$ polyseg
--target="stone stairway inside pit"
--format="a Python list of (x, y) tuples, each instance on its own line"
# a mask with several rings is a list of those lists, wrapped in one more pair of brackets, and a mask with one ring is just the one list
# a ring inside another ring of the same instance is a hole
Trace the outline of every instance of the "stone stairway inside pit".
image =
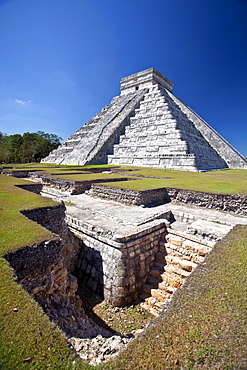
[(143, 301), (141, 304), (141, 306), (152, 314), (156, 316), (160, 313), (159, 312), (166, 303), (170, 301), (172, 295), (178, 286), (182, 285), (181, 277), (180, 279), (175, 273), (173, 276), (167, 274), (165, 269), (167, 264), (166, 263), (166, 258), (167, 256), (164, 245), (157, 254), (155, 259), (154, 266), (151, 268), (150, 273), (143, 288), (143, 292), (141, 293), (140, 297)]
[(172, 230), (172, 233), (168, 233), (165, 242), (160, 242), (160, 248), (156, 255), (155, 260), (148, 277), (144, 285), (143, 290), (140, 296), (141, 301), (141, 306), (152, 314), (158, 316), (159, 312), (168, 304), (177, 288), (184, 284), (185, 280), (195, 268), (199, 264), (203, 262), (206, 255), (211, 251), (213, 246), (212, 243), (205, 243), (201, 244), (201, 242), (192, 238), (187, 239), (186, 235)]

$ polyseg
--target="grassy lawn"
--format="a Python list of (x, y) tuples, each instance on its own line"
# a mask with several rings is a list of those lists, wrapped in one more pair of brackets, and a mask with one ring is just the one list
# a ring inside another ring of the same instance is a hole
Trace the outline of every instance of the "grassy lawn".
[(167, 170), (154, 168), (132, 167), (122, 166), (121, 170), (125, 169), (127, 170), (131, 169), (131, 172), (121, 172), (121, 175), (102, 173), (89, 173), (90, 168), (101, 168), (114, 167), (106, 165), (84, 166), (62, 166), (51, 164), (42, 164), (32, 163), (34, 164), (13, 165), (13, 170), (27, 170), (28, 167), (31, 170), (37, 170), (51, 175), (51, 176), (73, 181), (82, 181), (98, 179), (112, 179), (122, 177), (128, 177), (136, 181), (109, 182), (109, 186), (124, 188), (135, 190), (146, 190), (164, 187), (170, 187), (193, 190), (212, 193), (229, 194), (240, 194), (247, 195), (247, 170), (236, 169), (230, 170), (221, 170), (205, 172), (196, 172)]
[(163, 187), (170, 187), (194, 190), (211, 193), (232, 194), (240, 194), (247, 195), (247, 170), (221, 170), (206, 172), (192, 172), (169, 170), (146, 168), (139, 168), (131, 172), (132, 175), (136, 175), (162, 177), (167, 179), (147, 178), (143, 178), (133, 181), (110, 183), (109, 186), (124, 188), (135, 190), (145, 190)]
[(52, 235), (50, 232), (23, 216), (19, 211), (25, 209), (54, 205), (57, 204), (48, 199), (26, 191), (15, 186), (19, 184), (28, 183), (23, 180), (3, 175), (0, 175), (0, 226), (0, 238), (1, 242), (0, 251), (0, 269), (1, 273), (0, 288), (0, 368), (8, 370), (18, 369), (86, 369), (92, 368), (82, 363), (69, 348), (64, 335), (48, 318), (39, 306), (15, 281), (14, 273), (3, 256), (10, 250), (37, 243), (43, 240), (49, 240)]
[(142, 370), (151, 369), (176, 369), (180, 370), (203, 369), (223, 369), (227, 370), (234, 369), (243, 370), (247, 368), (247, 274), (247, 255), (246, 251), (247, 227), (237, 226), (219, 243), (215, 247), (213, 251), (207, 258), (206, 263), (199, 266), (187, 280), (184, 286), (176, 292), (173, 300), (167, 312), (153, 321), (153, 325), (148, 329), (145, 335), (136, 342), (131, 344), (120, 358), (102, 367), (102, 369), (138, 369)]
[[(243, 370), (247, 368), (247, 273), (247, 227), (237, 226), (215, 248), (207, 258), (206, 263), (198, 267), (187, 281), (182, 289), (178, 290), (167, 312), (153, 320), (153, 324), (139, 340), (131, 344), (121, 356), (112, 362), (98, 366), (96, 369), (150, 370), (163, 369), (188, 370), (192, 369)], [(0, 368), (5, 370), (22, 369), (95, 369), (81, 361), (68, 346), (64, 335), (48, 318), (34, 300), (16, 283), (14, 273), (3, 256), (10, 250), (47, 240), (52, 236), (50, 232), (20, 214), (19, 210), (55, 205), (51, 200), (14, 186), (29, 182), (1, 174), (0, 179), (0, 269), (1, 273), (0, 288)], [(146, 178), (134, 181), (116, 182), (114, 186), (136, 187), (140, 190), (156, 187), (174, 187), (221, 193), (236, 193), (247, 194), (247, 170), (231, 170), (200, 173), (138, 168), (130, 173), (134, 175), (169, 177), (169, 179), (160, 179)], [(39, 166), (34, 168), (51, 171), (50, 166), (43, 164)], [(56, 167), (62, 170), (67, 167)], [(77, 175), (82, 178), (86, 175)]]
[(117, 179), (129, 177), (128, 175), (122, 174), (118, 175), (118, 174), (96, 173), (91, 173), (79, 174), (75, 172), (74, 174), (66, 174), (66, 172), (65, 172), (54, 175), (53, 174), (50, 176), (57, 178), (74, 181), (88, 181), (104, 179)]

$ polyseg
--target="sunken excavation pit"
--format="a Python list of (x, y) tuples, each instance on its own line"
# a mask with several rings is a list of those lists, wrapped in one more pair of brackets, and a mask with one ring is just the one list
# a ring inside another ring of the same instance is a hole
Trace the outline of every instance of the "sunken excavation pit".
[(221, 239), (237, 224), (247, 224), (247, 203), (245, 195), (216, 195), (176, 189), (159, 189), (141, 192), (120, 189), (94, 184), (85, 192), (79, 194), (73, 191), (73, 186), (61, 189), (61, 182), (47, 184), (32, 175), (33, 184), (24, 185), (24, 188), (61, 201), (56, 206), (22, 211), (25, 216), (46, 228), (58, 236), (39, 244), (24, 247), (8, 254), (6, 258), (15, 271), (17, 280), (40, 305), (52, 321), (57, 324), (66, 335), (71, 345), (78, 353), (80, 357), (95, 365), (117, 355), (125, 346), (145, 329), (125, 333), (116, 332), (104, 323), (97, 323), (86, 314), (84, 293), (90, 291), (91, 296), (97, 296), (113, 307), (124, 307), (137, 304), (143, 309), (156, 316), (165, 310), (175, 292), (198, 265), (202, 263), (217, 241)]

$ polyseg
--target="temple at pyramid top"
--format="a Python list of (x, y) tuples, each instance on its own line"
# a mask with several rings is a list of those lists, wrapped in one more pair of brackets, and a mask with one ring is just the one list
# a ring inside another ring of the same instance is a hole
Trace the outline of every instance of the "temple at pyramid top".
[(172, 92), (173, 84), (173, 83), (160, 73), (160, 72), (153, 68), (150, 68), (145, 70), (131, 75), (121, 79), (120, 84), (121, 94), (125, 94), (127, 93), (136, 91), (140, 89), (149, 88), (156, 84), (158, 84), (164, 87), (170, 91)]
[(150, 68), (121, 79), (120, 84), (121, 94), (113, 98), (110, 104), (106, 106), (55, 150), (50, 153), (42, 162), (59, 164), (76, 165), (108, 164), (153, 167), (160, 167), (172, 169), (193, 171), (226, 168), (247, 168), (247, 160), (207, 123), (190, 108), (172, 93), (173, 83), (154, 68)]

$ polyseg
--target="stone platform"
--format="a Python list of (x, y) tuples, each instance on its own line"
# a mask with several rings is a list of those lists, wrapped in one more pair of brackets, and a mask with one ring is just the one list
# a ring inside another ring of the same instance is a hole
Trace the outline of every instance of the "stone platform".
[(61, 192), (59, 197), (66, 202), (66, 221), (71, 231), (83, 241), (83, 247), (79, 255), (75, 272), (79, 282), (83, 281), (93, 290), (101, 294), (107, 301), (116, 306), (122, 306), (133, 303), (139, 296), (148, 301), (143, 305), (155, 315), (165, 302), (169, 301), (175, 289), (181, 285), (186, 278), (211, 250), (216, 242), (221, 239), (237, 224), (247, 225), (247, 218), (224, 212), (180, 204), (168, 203), (152, 207), (130, 206), (113, 201), (91, 197), (87, 194), (71, 195)]

